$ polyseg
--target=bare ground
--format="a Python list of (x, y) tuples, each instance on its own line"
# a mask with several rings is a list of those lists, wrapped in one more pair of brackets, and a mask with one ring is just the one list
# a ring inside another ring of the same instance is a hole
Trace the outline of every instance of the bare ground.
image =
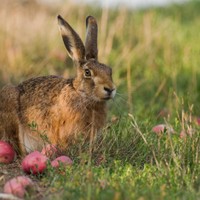
[[(38, 177), (30, 175), (24, 174), (22, 170), (21, 169), (21, 161), (22, 160), (18, 159), (13, 162), (14, 163), (8, 164), (0, 164), (0, 193), (1, 195), (3, 192), (3, 188), (6, 182), (11, 179), (18, 176), (24, 175), (30, 178), (34, 183), (34, 187), (33, 192), (31, 192), (29, 197), (34, 200), (34, 199), (41, 200), (48, 198), (49, 195), (52, 194), (52, 191), (48, 183), (45, 183), (45, 180), (42, 179), (42, 177)], [(0, 200), (1, 199), (3, 199), (1, 196), (0, 194)], [(12, 197), (8, 198), (5, 199), (12, 199)]]

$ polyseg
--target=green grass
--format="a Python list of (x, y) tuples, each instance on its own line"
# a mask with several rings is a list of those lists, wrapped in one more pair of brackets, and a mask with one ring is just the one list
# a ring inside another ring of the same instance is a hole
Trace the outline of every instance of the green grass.
[[(164, 8), (157, 8), (138, 11), (130, 11), (124, 9), (114, 10), (101, 9), (84, 6), (79, 7), (71, 4), (58, 7), (49, 8), (45, 6), (15, 3), (12, 7), (3, 5), (0, 9), (1, 20), (0, 25), (0, 85), (11, 83), (16, 84), (32, 76), (51, 74), (61, 74), (67, 78), (74, 73), (71, 60), (67, 57), (56, 23), (56, 14), (62, 14), (84, 39), (85, 31), (84, 18), (90, 14), (96, 16), (99, 23), (99, 60), (108, 64), (113, 67), (113, 78), (118, 88), (115, 100), (109, 103), (109, 114), (108, 123), (101, 137), (97, 138), (93, 145), (92, 154), (90, 150), (89, 145), (81, 141), (66, 152), (74, 161), (73, 166), (56, 172), (50, 168), (43, 177), (38, 178), (39, 185), (48, 185), (44, 193), (40, 194), (41, 199), (100, 199), (105, 200), (132, 199), (147, 200), (200, 199), (200, 127), (196, 122), (196, 117), (200, 116), (200, 11), (200, 4), (197, 0), (183, 5), (175, 5)], [(174, 133), (166, 130), (163, 134), (158, 135), (152, 132), (152, 127), (161, 123), (173, 127)], [(181, 131), (186, 131), (186, 138), (180, 138)], [(32, 195), (30, 199), (37, 199), (39, 195)], [(15, 15), (8, 14), (11, 10)]]
[(129, 119), (121, 119), (120, 124), (113, 125), (113, 129), (106, 131), (100, 146), (98, 140), (94, 145), (94, 151), (92, 155), (88, 152), (88, 148), (82, 147), (79, 156), (72, 156), (77, 154), (74, 150), (72, 154), (69, 150), (68, 155), (75, 158), (74, 165), (61, 171), (61, 175), (50, 169), (47, 173), (47, 177), (43, 179), (44, 183), (48, 182), (55, 191), (60, 191), (55, 194), (50, 195), (48, 199), (138, 199), (199, 199), (200, 195), (199, 189), (200, 185), (199, 172), (200, 168), (199, 163), (199, 151), (200, 137), (199, 133), (192, 137), (184, 140), (180, 138), (178, 134), (170, 134), (166, 132), (160, 137), (152, 133), (151, 127), (146, 124), (143, 128), (143, 124), (138, 125), (134, 118), (131, 115)]

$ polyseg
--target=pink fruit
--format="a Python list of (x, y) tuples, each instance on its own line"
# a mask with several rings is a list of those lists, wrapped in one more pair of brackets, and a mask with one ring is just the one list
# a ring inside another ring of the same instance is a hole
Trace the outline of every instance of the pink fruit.
[(49, 144), (48, 144), (42, 149), (41, 153), (46, 156), (50, 158), (54, 157), (58, 152), (58, 150), (55, 145)]
[(57, 158), (51, 162), (52, 167), (56, 167), (55, 168), (59, 167), (61, 163), (66, 166), (67, 165), (72, 165), (73, 162), (69, 157), (65, 156), (61, 156)]
[(0, 163), (4, 163), (7, 164), (13, 162), (13, 161), (15, 157), (15, 152), (12, 146), (6, 142), (2, 141), (0, 141)]
[(33, 182), (28, 177), (24, 176), (19, 176), (17, 177), (12, 179), (6, 182), (6, 184), (4, 186), (4, 193), (11, 194), (12, 194), (18, 197), (23, 198), (26, 192), (27, 187), (29, 187), (33, 185)]
[(180, 138), (185, 139), (187, 136), (186, 132), (183, 130), (180, 132)]
[(41, 173), (46, 169), (46, 165), (48, 158), (44, 155), (37, 151), (35, 151), (29, 154), (23, 159), (22, 164), (22, 168), (24, 172), (28, 173), (37, 174)]
[(196, 121), (198, 126), (199, 124), (200, 126), (200, 117), (197, 117)]
[(165, 128), (165, 125), (164, 124), (161, 124), (154, 126), (152, 129), (153, 132), (159, 134), (163, 132), (164, 132)]
[(164, 125), (166, 124), (160, 124), (155, 126), (152, 128), (152, 131), (158, 135), (160, 135), (165, 132), (169, 133), (170, 134), (176, 133), (175, 132), (173, 128), (173, 127), (168, 124)]

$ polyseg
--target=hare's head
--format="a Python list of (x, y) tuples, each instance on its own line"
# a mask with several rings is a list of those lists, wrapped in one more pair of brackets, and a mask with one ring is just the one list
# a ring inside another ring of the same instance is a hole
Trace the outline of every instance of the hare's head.
[(88, 97), (95, 101), (103, 101), (111, 99), (115, 96), (116, 90), (112, 80), (112, 69), (105, 65), (98, 62), (97, 36), (97, 24), (95, 18), (89, 15), (86, 19), (86, 27), (87, 29), (85, 47), (79, 36), (65, 20), (60, 16), (58, 16), (58, 20), (60, 29), (64, 43), (69, 55), (73, 60), (77, 68), (77, 76), (74, 81), (74, 88), (83, 96)]

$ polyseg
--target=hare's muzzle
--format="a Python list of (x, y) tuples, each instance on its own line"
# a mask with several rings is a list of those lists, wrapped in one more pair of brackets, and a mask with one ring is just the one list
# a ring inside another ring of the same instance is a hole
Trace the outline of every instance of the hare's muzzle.
[(116, 89), (114, 88), (110, 88), (104, 87), (105, 95), (105, 97), (106, 95), (105, 100), (108, 100), (114, 98), (114, 97), (116, 93)]

